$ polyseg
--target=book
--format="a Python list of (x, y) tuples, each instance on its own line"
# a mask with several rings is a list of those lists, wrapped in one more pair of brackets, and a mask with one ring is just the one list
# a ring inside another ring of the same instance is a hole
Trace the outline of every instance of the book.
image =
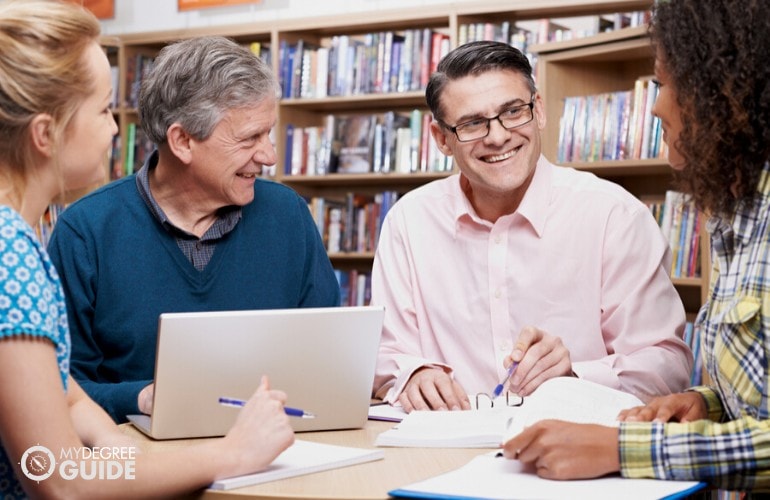
[(345, 117), (341, 117), (338, 121), (337, 139), (340, 143), (337, 173), (367, 173), (372, 171), (372, 164), (374, 144), (374, 134), (376, 119), (376, 115), (352, 115)]
[(556, 377), (543, 383), (528, 397), (511, 396), (507, 403), (505, 397), (496, 398), (491, 408), (482, 408), (480, 403), (473, 404), (478, 398), (471, 397), (472, 404), (480, 409), (461, 411), (413, 411), (407, 415), (394, 427), (377, 436), (375, 446), (469, 448), (493, 448), (499, 446), (528, 426), (542, 419), (556, 419), (578, 423), (593, 423), (611, 426), (617, 426), (616, 417), (621, 410), (644, 404), (637, 397), (596, 383), (574, 377)]
[(556, 419), (576, 423), (589, 423), (610, 426), (618, 426), (617, 416), (622, 410), (645, 404), (633, 394), (620, 391), (597, 383), (575, 377), (556, 377), (543, 382), (530, 396), (525, 397), (521, 406), (517, 408), (517, 413), (507, 428), (503, 443), (520, 432), (525, 428), (543, 419)]
[(296, 440), (294, 444), (284, 451), (265, 469), (256, 473), (217, 480), (209, 486), (212, 490), (226, 490), (259, 484), (271, 481), (364, 463), (384, 459), (384, 454), (382, 450), (358, 448), (326, 444), (300, 440)]
[(614, 475), (588, 480), (557, 481), (540, 478), (520, 462), (503, 458), (498, 451), (474, 457), (468, 464), (449, 472), (390, 491), (388, 495), (399, 498), (511, 499), (513, 494), (518, 499), (560, 500), (567, 498), (615, 499), (620, 498), (626, 500), (660, 498), (672, 499), (683, 498), (706, 487), (705, 483), (690, 481), (669, 481), (650, 479), (629, 479)]

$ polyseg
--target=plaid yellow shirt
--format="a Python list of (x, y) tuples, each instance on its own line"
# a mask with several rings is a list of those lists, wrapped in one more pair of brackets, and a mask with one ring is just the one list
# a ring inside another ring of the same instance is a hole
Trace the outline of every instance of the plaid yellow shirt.
[(708, 407), (709, 419), (688, 423), (622, 423), (619, 430), (621, 473), (626, 477), (705, 481), (721, 488), (732, 490), (770, 490), (770, 405), (768, 401), (768, 361), (770, 357), (770, 199), (770, 164), (766, 164), (759, 183), (757, 201), (751, 209), (739, 205), (732, 220), (712, 218), (706, 227), (711, 234), (712, 266), (709, 300), (700, 311), (697, 322), (701, 337), (703, 360), (713, 385), (692, 388), (704, 396)]

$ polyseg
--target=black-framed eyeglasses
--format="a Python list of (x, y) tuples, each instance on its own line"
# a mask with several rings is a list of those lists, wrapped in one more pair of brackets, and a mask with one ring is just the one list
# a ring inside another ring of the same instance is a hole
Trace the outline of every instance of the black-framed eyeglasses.
[(467, 121), (454, 126), (450, 126), (442, 122), (445, 127), (454, 133), (460, 142), (469, 142), (481, 139), (487, 136), (490, 130), (490, 121), (497, 120), (507, 131), (524, 125), (532, 121), (534, 117), (533, 111), (535, 94), (533, 94), (529, 103), (509, 108), (506, 109), (496, 116), (490, 118), (482, 117)]

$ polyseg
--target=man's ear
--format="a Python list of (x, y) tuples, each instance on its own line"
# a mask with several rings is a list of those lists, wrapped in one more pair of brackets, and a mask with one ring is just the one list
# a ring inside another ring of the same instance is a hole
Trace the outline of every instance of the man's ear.
[(53, 120), (52, 116), (46, 113), (41, 113), (34, 116), (30, 123), (29, 131), (33, 145), (42, 155), (49, 158), (53, 156), (55, 151), (55, 141), (53, 131)]
[(192, 158), (192, 148), (194, 139), (183, 129), (181, 125), (177, 123), (173, 123), (168, 129), (166, 135), (168, 148), (180, 161), (186, 164), (189, 164)]
[(452, 156), (453, 152), (447, 143), (446, 136), (446, 131), (437, 121), (433, 120), (430, 123), (430, 131), (440, 151), (446, 156)]

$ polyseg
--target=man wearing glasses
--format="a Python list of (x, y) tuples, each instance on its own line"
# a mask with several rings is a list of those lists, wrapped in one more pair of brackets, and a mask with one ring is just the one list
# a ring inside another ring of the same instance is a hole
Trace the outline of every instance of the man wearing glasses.
[(586, 173), (552, 165), (541, 154), (540, 131), (546, 126), (544, 105), (536, 89), (528, 59), (516, 49), (498, 42), (472, 42), (453, 50), (441, 62), (426, 88), (426, 99), (434, 118), (430, 131), (442, 152), (453, 157), (461, 173), (409, 192), (390, 211), (384, 223), (373, 267), (372, 303), (386, 306), (386, 314), (375, 382), (375, 395), (391, 403), (400, 402), (406, 409), (469, 409), (469, 394), (491, 393), (502, 380), (505, 388), (525, 397), (549, 377), (576, 376), (638, 395), (642, 400), (685, 389), (694, 358), (682, 338), (685, 317), (683, 305), (669, 278), (671, 252), (648, 208), (619, 186)]

